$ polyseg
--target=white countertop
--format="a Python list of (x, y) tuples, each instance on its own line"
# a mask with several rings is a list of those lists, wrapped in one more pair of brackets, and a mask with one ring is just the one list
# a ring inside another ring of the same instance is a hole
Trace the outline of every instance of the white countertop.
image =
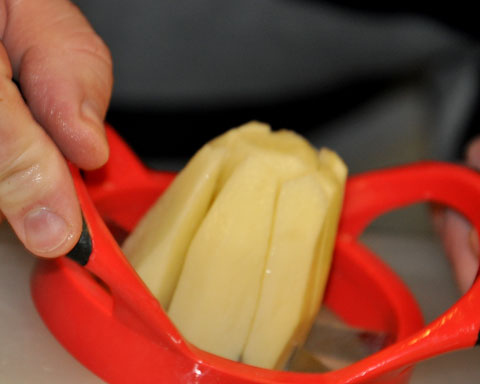
[[(27, 253), (14, 237), (5, 223), (0, 228), (0, 383), (17, 384), (64, 384), (95, 384), (103, 382), (81, 365), (62, 348), (44, 326), (33, 305), (30, 295), (29, 277), (35, 259)], [(424, 311), (425, 318), (430, 321), (455, 301), (458, 296), (450, 275), (448, 266), (442, 255), (442, 249), (430, 235), (393, 234), (390, 230), (384, 234), (377, 230), (364, 235), (364, 240), (390, 263), (410, 286)], [(457, 352), (419, 364), (411, 381), (412, 384), (445, 383), (480, 383), (480, 348), (466, 351)]]

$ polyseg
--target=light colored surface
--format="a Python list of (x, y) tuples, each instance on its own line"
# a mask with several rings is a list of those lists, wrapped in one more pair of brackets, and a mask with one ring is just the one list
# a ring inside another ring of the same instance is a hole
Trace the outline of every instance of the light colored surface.
[(36, 311), (31, 298), (29, 281), (31, 272), (34, 265), (34, 258), (26, 252), (13, 235), (6, 224), (0, 224), (0, 383), (11, 384), (65, 384), (100, 384), (104, 382), (92, 374), (67, 353), (48, 331)]
[[(103, 382), (89, 372), (64, 351), (45, 327), (36, 312), (30, 297), (29, 284), (29, 276), (34, 262), (33, 258), (24, 251), (5, 224), (0, 226), (0, 383), (17, 384), (81, 384), (99, 384)], [(397, 269), (398, 273), (408, 282), (420, 303), (427, 319), (431, 319), (449, 306), (458, 296), (441, 248), (434, 239), (425, 234), (421, 235), (386, 233), (375, 231), (367, 234), (364, 238), (367, 243)], [(480, 349), (454, 353), (419, 364), (410, 384), (476, 383), (480, 382)]]

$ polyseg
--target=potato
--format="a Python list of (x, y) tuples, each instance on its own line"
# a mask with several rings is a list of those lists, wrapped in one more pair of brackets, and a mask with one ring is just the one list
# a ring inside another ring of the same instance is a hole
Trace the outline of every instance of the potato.
[(318, 152), (303, 137), (291, 131), (285, 130), (280, 130), (272, 133), (268, 125), (260, 122), (253, 121), (238, 128), (232, 129), (210, 142), (209, 145), (222, 147), (228, 150), (237, 150), (239, 141), (242, 141), (256, 148), (253, 150), (263, 150), (276, 152), (280, 154), (292, 155), (304, 163), (307, 167), (316, 168), (318, 163)]
[(330, 203), (327, 214), (327, 220), (320, 236), (318, 255), (314, 269), (312, 288), (309, 294), (311, 298), (305, 308), (309, 313), (305, 315), (306, 323), (300, 337), (302, 343), (305, 339), (313, 323), (316, 315), (320, 309), (322, 299), (328, 277), (329, 268), (324, 267), (330, 265), (335, 243), (337, 229), (343, 203), (344, 191), (348, 171), (345, 164), (339, 156), (334, 152), (326, 148), (322, 148), (319, 153), (319, 168)]
[(302, 163), (307, 168), (312, 170), (316, 169), (318, 162), (318, 155), (316, 150), (304, 139), (298, 135), (290, 131), (278, 131), (272, 134), (268, 125), (255, 122), (251, 122), (241, 127), (231, 130), (215, 139), (208, 144), (211, 146), (224, 149), (226, 153), (222, 166), (222, 169), (217, 187), (217, 191), (221, 189), (236, 167), (249, 156), (258, 153), (269, 153), (279, 155), (292, 156)]
[(303, 164), (295, 158), (264, 153), (260, 153), (249, 157), (237, 167), (219, 194), (202, 223), (189, 248), (184, 266), (168, 312), (170, 318), (188, 340), (197, 346), (208, 351), (238, 361), (246, 341), (256, 309), (259, 291), (261, 287), (268, 249), (278, 186), (284, 180), (302, 174), (304, 170)]
[(192, 237), (203, 219), (212, 200), (215, 187), (225, 153), (223, 149), (205, 146), (195, 155), (183, 170), (175, 179), (168, 189), (137, 225), (135, 229), (125, 241), (122, 247), (123, 251), (147, 286), (160, 302), (164, 308), (168, 308), (173, 293), (180, 275), (186, 253)]
[(320, 309), (323, 296), (328, 278), (329, 266), (331, 262), (336, 236), (336, 232), (343, 202), (344, 189), (347, 173), (347, 168), (341, 159), (336, 153), (325, 148), (322, 148), (319, 153), (319, 164), (318, 168), (320, 177), (329, 202), (327, 210), (325, 223), (319, 236), (317, 254), (312, 270), (310, 289), (305, 298), (304, 312), (302, 316), (303, 321), (298, 330), (296, 335), (296, 339), (291, 343), (296, 346), (301, 346), (307, 337), (309, 331), (313, 325), (315, 318)]
[(271, 241), (255, 316), (241, 360), (246, 363), (268, 368), (279, 368), (283, 366), (294, 346), (299, 325), (303, 323), (305, 299), (311, 289), (313, 268), (317, 254), (317, 244), (320, 232), (325, 223), (328, 201), (321, 179), (315, 171), (314, 173), (287, 181), (281, 187), (276, 208)]
[[(331, 261), (343, 196), (343, 191), (347, 173), (347, 167), (335, 152), (322, 148), (318, 156), (318, 170), (310, 176), (317, 187), (311, 189), (310, 196), (300, 189), (296, 190), (297, 199), (292, 195), (292, 202), (296, 202), (297, 220), (294, 219), (296, 213), (292, 210), (290, 219), (284, 218), (284, 225), (291, 225), (291, 230), (298, 226), (304, 232), (296, 245), (287, 245), (289, 240), (286, 229), (282, 235), (278, 236), (274, 227), (270, 253), (278, 252), (278, 247), (285, 251), (285, 260), (290, 259), (283, 266), (284, 275), (275, 281), (275, 277), (271, 278), (274, 270), (270, 260), (266, 268), (266, 272), (255, 320), (241, 360), (250, 364), (268, 368), (282, 368), (295, 348), (303, 344), (319, 310), (328, 277), (329, 267)], [(276, 212), (278, 224), (282, 210), (280, 197)], [(316, 235), (312, 250), (311, 245), (309, 236)], [(306, 180), (293, 180), (298, 183), (298, 189)], [(295, 255), (301, 254), (304, 259), (300, 261)], [(315, 224), (321, 224), (319, 232)], [(269, 288), (270, 294), (264, 294)], [(303, 296), (303, 302), (297, 299)], [(307, 211), (310, 204), (311, 212)], [(312, 261), (305, 259), (310, 256)]]
[(290, 131), (271, 132), (268, 125), (252, 122), (214, 139), (198, 152), (128, 238), (123, 248), (133, 265), (186, 339), (198, 347), (227, 358), (267, 368), (281, 369), (294, 349), (303, 343), (319, 309), (327, 279), (341, 207), (347, 171), (345, 164), (334, 152), (323, 148), (319, 153), (304, 139)]

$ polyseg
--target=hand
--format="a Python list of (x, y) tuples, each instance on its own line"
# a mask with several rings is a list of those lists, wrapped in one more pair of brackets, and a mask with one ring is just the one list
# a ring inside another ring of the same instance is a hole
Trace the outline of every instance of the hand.
[[(477, 273), (479, 265), (479, 249), (478, 236), (476, 232), (465, 218), (458, 213), (448, 210), (442, 210), (434, 214), (434, 219), (435, 225), (442, 237), (445, 249), (451, 262), (456, 279), (459, 287), (462, 292), (466, 292), (472, 284)], [(466, 154), (466, 164), (480, 171), (480, 137), (478, 137), (469, 144)]]
[[(108, 49), (95, 33), (77, 7), (66, 0), (0, 0), (0, 221), (3, 214), (27, 249), (40, 256), (53, 257), (67, 253), (77, 242), (81, 229), (81, 214), (65, 158), (84, 169), (91, 169), (101, 166), (108, 157), (108, 147), (103, 129), (103, 121), (110, 98), (113, 79), (111, 59)], [(21, 91), (12, 80), (12, 76), (19, 84)]]

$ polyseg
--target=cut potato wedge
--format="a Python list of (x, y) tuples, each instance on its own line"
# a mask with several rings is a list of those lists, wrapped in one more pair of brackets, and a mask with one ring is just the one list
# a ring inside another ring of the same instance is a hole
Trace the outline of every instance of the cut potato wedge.
[(305, 139), (292, 131), (284, 130), (272, 132), (269, 126), (265, 124), (257, 122), (251, 122), (238, 128), (233, 129), (213, 140), (210, 145), (226, 149), (227, 155), (224, 161), (222, 175), (221, 173), (218, 189), (221, 189), (235, 168), (250, 155), (260, 152), (269, 152), (280, 155), (293, 156), (304, 164), (306, 168), (316, 169), (318, 162), (318, 152)]
[(301, 346), (304, 342), (319, 310), (321, 302), (328, 278), (335, 236), (336, 223), (338, 222), (338, 213), (335, 208), (335, 194), (339, 192), (340, 185), (330, 174), (319, 170), (317, 174), (318, 179), (322, 186), (328, 201), (326, 216), (323, 226), (318, 237), (315, 252), (316, 255), (312, 267), (312, 272), (310, 276), (309, 287), (310, 287), (303, 300), (303, 307), (301, 319), (296, 335), (296, 339), (291, 343), (297, 346)]
[[(347, 177), (348, 173), (348, 169), (346, 165), (339, 155), (335, 152), (327, 148), (321, 148), (318, 153), (318, 160), (319, 168), (327, 172), (332, 173), (338, 183), (342, 186), (345, 184)], [(341, 192), (340, 198), (343, 199), (343, 189)]]
[(232, 143), (239, 139), (237, 138), (249, 139), (253, 139), (260, 137), (268, 137), (271, 133), (270, 125), (256, 121), (252, 121), (238, 127), (231, 129), (219, 136), (210, 141), (208, 145), (232, 148)]
[(183, 269), (168, 312), (171, 319), (188, 341), (205, 350), (238, 361), (245, 344), (255, 312), (264, 269), (269, 242), (277, 192), (280, 183), (305, 172), (303, 164), (294, 158), (262, 153), (246, 159), (234, 172), (220, 192), (191, 243)]
[(124, 253), (148, 287), (164, 308), (168, 307), (182, 269), (186, 252), (192, 237), (203, 219), (212, 200), (214, 190), (225, 153), (224, 149), (204, 146), (190, 161), (184, 169), (175, 179), (165, 193), (140, 221), (135, 230), (126, 240), (122, 247)]
[(331, 263), (342, 205), (347, 174), (347, 168), (343, 161), (335, 152), (323, 147), (319, 152), (319, 163), (318, 167), (324, 188), (330, 201), (327, 213), (327, 217), (319, 239), (317, 251), (318, 253), (314, 267), (313, 279), (312, 288), (306, 298), (304, 322), (300, 329), (298, 344), (303, 344), (314, 321), (316, 316), (320, 309), (326, 285), (328, 279), (329, 269)]
[(266, 368), (282, 368), (295, 345), (299, 323), (303, 323), (304, 307), (303, 298), (307, 295), (312, 281), (311, 277), (319, 235), (324, 224), (329, 201), (317, 173), (286, 181), (281, 188), (276, 207), (272, 236), (257, 307), (253, 323), (241, 360), (246, 363)]

